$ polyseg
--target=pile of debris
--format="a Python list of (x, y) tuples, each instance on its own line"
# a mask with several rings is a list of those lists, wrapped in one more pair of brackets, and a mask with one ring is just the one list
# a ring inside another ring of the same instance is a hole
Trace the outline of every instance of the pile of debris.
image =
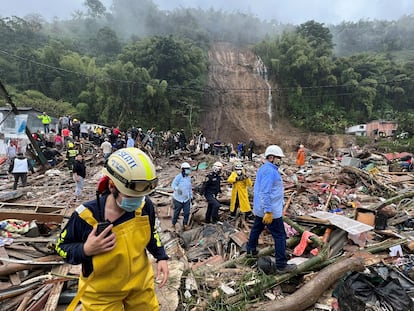
[[(269, 232), (264, 231), (259, 240), (259, 259), (246, 256), (245, 247), (253, 222), (239, 215), (231, 217), (229, 209), (232, 187), (225, 182), (233, 169), (233, 163), (228, 159), (220, 159), (224, 165), (219, 223), (205, 225), (204, 220), (207, 204), (203, 196), (194, 191), (195, 199), (191, 207), (190, 230), (171, 226), (173, 208), (171, 183), (180, 170), (181, 162), (189, 162), (193, 168), (192, 174), (194, 190), (198, 188), (218, 158), (210, 155), (181, 152), (167, 158), (155, 158), (159, 177), (159, 185), (151, 197), (156, 207), (160, 235), (169, 256), (170, 277), (167, 286), (157, 290), (161, 310), (331, 310), (335, 310), (339, 304), (343, 310), (365, 310), (370, 306), (386, 306), (401, 310), (410, 310), (414, 293), (414, 200), (414, 173), (390, 170), (391, 162), (387, 156), (364, 150), (346, 149), (337, 151), (335, 157), (327, 157), (309, 152), (306, 166), (299, 169), (295, 168), (294, 155), (285, 159), (281, 169), (285, 187), (285, 224), (290, 262), (297, 264), (297, 270), (282, 274), (267, 274), (266, 263), (270, 264), (274, 253), (273, 240)], [(62, 168), (44, 172), (38, 172), (28, 178), (30, 186), (16, 194), (11, 203), (0, 203), (0, 220), (19, 220), (24, 224), (20, 236), (4, 238), (0, 251), (2, 276), (0, 284), (0, 307), (9, 310), (58, 310), (68, 303), (76, 292), (79, 268), (65, 264), (52, 252), (57, 235), (74, 209), (80, 202), (73, 201), (74, 185), (68, 170)], [(99, 155), (86, 156), (88, 167), (84, 200), (93, 200), (103, 161)], [(256, 173), (263, 161), (263, 155), (256, 155), (252, 161), (244, 161), (245, 172), (254, 182)], [(11, 182), (5, 180), (0, 196), (10, 192)], [(363, 295), (364, 288), (377, 288), (367, 297)], [(399, 293), (397, 299), (392, 295), (395, 290)], [(248, 193), (252, 200), (252, 188)]]

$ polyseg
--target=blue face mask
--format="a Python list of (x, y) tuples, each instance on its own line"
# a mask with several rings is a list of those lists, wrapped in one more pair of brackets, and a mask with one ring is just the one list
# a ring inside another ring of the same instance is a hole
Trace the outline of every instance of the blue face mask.
[(191, 171), (191, 169), (184, 169), (185, 176), (186, 175), (190, 175)]
[(142, 204), (145, 199), (145, 196), (141, 196), (143, 197), (128, 197), (130, 198), (124, 197), (123, 196), (120, 204), (116, 201), (119, 207), (127, 212), (131, 212), (135, 211), (139, 208), (140, 208)]

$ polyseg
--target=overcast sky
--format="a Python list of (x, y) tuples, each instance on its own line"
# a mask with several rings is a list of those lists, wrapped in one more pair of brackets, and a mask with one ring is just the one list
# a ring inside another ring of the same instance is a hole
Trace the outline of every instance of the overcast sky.
[[(253, 14), (260, 18), (269, 20), (274, 19), (282, 23), (287, 23), (300, 24), (312, 19), (318, 22), (329, 24), (337, 24), (343, 21), (357, 21), (361, 19), (371, 20), (378, 19), (395, 20), (404, 15), (414, 14), (414, 0), (154, 0), (160, 9), (171, 10), (178, 7), (197, 7), (205, 9), (211, 8), (220, 9), (227, 11), (239, 11)], [(0, 16), (3, 17), (14, 15), (22, 17), (31, 13), (37, 13), (49, 20), (55, 17), (62, 19), (66, 19), (71, 18), (71, 13), (77, 10), (84, 10), (83, 6), (84, 0), (0, 0)], [(108, 7), (112, 0), (100, 0)]]

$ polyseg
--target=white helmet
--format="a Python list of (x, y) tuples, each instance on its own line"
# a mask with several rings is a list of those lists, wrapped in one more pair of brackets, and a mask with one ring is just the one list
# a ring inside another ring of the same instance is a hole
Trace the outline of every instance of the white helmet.
[(216, 167), (221, 169), (223, 166), (224, 165), (220, 162), (218, 161), (213, 164), (213, 168)]
[(189, 163), (185, 162), (181, 164), (181, 169), (191, 169), (191, 167)]
[(243, 164), (240, 162), (236, 163), (234, 166), (235, 170), (239, 170), (243, 169)]
[(282, 150), (279, 146), (275, 145), (271, 145), (267, 147), (265, 153), (265, 158), (266, 158), (271, 155), (279, 157), (285, 157), (285, 156)]
[(221, 170), (223, 166), (224, 165), (220, 162), (215, 162), (213, 165), (213, 171), (217, 173), (217, 172), (221, 171)]
[(150, 194), (157, 187), (158, 180), (155, 167), (150, 158), (144, 152), (137, 148), (131, 147), (120, 149), (110, 155), (103, 169), (102, 173), (110, 178), (115, 185), (115, 186), (121, 193), (129, 196), (138, 197)]

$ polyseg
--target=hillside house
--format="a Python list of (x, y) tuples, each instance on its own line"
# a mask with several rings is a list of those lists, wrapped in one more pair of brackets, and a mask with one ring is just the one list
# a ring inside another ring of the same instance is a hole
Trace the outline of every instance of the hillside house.
[[(18, 146), (21, 146), (21, 151), (25, 150), (25, 146), (29, 143), (29, 140), (25, 133), (18, 134), (19, 121), (19, 117), (22, 116), (27, 115), (27, 126), (33, 134), (39, 130), (43, 132), (44, 128), (42, 122), (37, 116), (42, 114), (42, 111), (29, 107), (17, 107), (19, 113), (18, 117), (12, 112), (10, 107), (0, 107), (0, 155), (4, 155), (8, 142), (12, 139), (17, 139), (18, 143)], [(50, 129), (57, 129), (58, 119), (50, 115), (51, 119)]]
[(391, 137), (395, 136), (398, 126), (397, 122), (393, 121), (377, 120), (376, 120), (369, 122), (366, 126), (366, 130), (367, 136), (372, 137)]
[[(17, 125), (16, 122), (16, 115), (11, 112), (11, 107), (0, 107), (0, 120), (2, 120), (0, 127), (0, 132), (3, 133), (6, 138), (15, 138)], [(41, 121), (37, 116), (41, 115), (42, 111), (29, 107), (16, 107), (21, 115), (27, 115), (27, 125), (32, 133), (36, 132), (39, 130), (43, 132), (44, 127)], [(50, 115), (51, 119), (50, 129), (54, 128), (57, 129), (58, 119)]]
[(346, 134), (358, 136), (367, 136), (366, 125), (367, 124), (358, 124), (360, 125), (355, 125), (350, 127), (346, 129)]

